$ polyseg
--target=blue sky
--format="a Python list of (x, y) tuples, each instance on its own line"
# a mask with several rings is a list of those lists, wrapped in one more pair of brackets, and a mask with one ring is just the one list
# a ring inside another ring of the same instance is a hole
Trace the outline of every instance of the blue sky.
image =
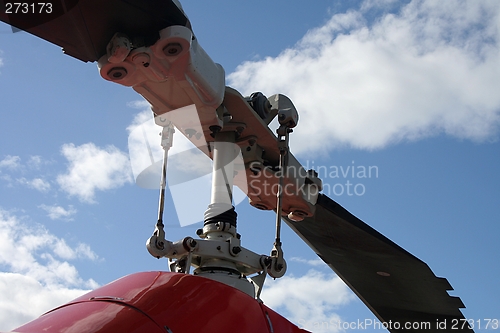
[[(291, 150), (303, 164), (323, 170), (324, 192), (368, 224), (428, 264), (437, 276), (446, 277), (467, 307), (462, 313), (484, 326), (487, 319), (500, 318), (499, 258), (500, 156), (499, 132), (500, 98), (500, 4), (495, 1), (418, 1), (404, 2), (370, 0), (349, 2), (349, 7), (338, 1), (293, 2), (287, 1), (253, 1), (251, 5), (228, 1), (209, 2), (193, 0), (182, 2), (198, 39), (211, 58), (226, 68), (227, 83), (247, 95), (255, 91), (286, 94), (293, 100), (302, 118), (291, 139)], [(0, 23), (0, 86), (2, 119), (0, 131), (0, 330), (9, 330), (90, 289), (137, 271), (167, 269), (167, 261), (151, 258), (144, 245), (155, 225), (158, 193), (135, 186), (128, 159), (128, 128), (146, 107), (139, 96), (130, 89), (102, 80), (94, 64), (86, 64), (64, 55), (57, 47), (24, 33), (13, 33), (7, 25)], [(282, 238), (289, 271), (282, 280), (268, 281), (263, 297), (266, 303), (305, 328), (315, 332), (334, 332), (336, 327), (324, 323), (373, 319), (373, 315), (337, 278), (296, 235), (285, 227)], [(259, 253), (269, 253), (274, 237), (274, 214), (255, 210), (244, 201), (237, 208), (243, 245)], [(169, 196), (166, 210), (172, 220), (166, 234), (172, 241), (194, 233), (197, 227), (178, 228), (173, 201)], [(335, 177), (331, 169), (375, 166), (378, 173), (365, 178), (350, 175)], [(346, 182), (357, 185), (358, 193), (347, 194)]]

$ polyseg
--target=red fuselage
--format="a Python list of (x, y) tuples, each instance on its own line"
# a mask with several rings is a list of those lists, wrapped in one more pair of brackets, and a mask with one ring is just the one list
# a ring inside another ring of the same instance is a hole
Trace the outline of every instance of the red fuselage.
[(194, 333), (198, 332), (211, 333), (237, 332), (246, 333), (302, 333), (306, 332), (293, 324), (255, 299), (236, 289), (216, 281), (192, 275), (164, 272), (144, 272), (130, 275), (97, 289), (43, 315), (39, 318), (14, 330), (15, 332), (32, 333), (89, 333), (93, 332), (106, 333), (137, 333), (141, 332), (155, 333)]

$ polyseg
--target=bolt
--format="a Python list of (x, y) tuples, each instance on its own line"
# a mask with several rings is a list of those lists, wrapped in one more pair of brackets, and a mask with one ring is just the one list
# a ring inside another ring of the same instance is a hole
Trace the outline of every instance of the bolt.
[(232, 248), (232, 252), (235, 254), (237, 254), (241, 252), (242, 250), (240, 247), (236, 246)]
[(217, 125), (213, 125), (209, 127), (209, 129), (211, 132), (211, 136), (214, 137), (215, 137), (215, 134), (221, 131), (222, 127)]
[(183, 49), (181, 44), (177, 43), (168, 43), (163, 49), (164, 54), (167, 56), (175, 56), (179, 55), (182, 51)]
[(293, 221), (295, 222), (299, 222), (303, 220), (304, 220), (305, 217), (307, 217), (307, 213), (303, 211), (299, 210), (297, 210), (288, 214), (288, 218)]
[(264, 263), (266, 267), (270, 266), (272, 262), (272, 258), (268, 256), (266, 256), (265, 260), (264, 258)]
[(136, 55), (135, 55), (132, 60), (136, 65), (141, 65), (146, 68), (150, 65), (150, 56), (146, 53), (140, 53)]
[(107, 74), (111, 79), (115, 80), (119, 80), (124, 78), (127, 74), (127, 72), (125, 68), (121, 67), (113, 67), (113, 68), (109, 70)]
[(269, 210), (271, 209), (266, 206), (266, 205), (258, 203), (259, 204), (254, 204), (254, 207), (260, 210)]
[(307, 213), (306, 212), (299, 210), (297, 210), (292, 213), (295, 215), (301, 217), (306, 217), (307, 215)]

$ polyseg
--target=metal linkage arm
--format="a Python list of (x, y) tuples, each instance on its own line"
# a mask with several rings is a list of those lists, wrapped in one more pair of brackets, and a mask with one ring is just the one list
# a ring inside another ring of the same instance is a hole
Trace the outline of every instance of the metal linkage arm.
[(296, 126), (298, 121), (298, 112), (292, 104), (289, 108), (278, 110), (278, 119), (280, 126), (277, 131), (278, 136), (277, 141), (280, 155), (279, 162), (279, 179), (277, 195), (276, 216), (276, 236), (273, 248), (271, 252), (271, 262), (268, 268), (268, 272), (271, 277), (276, 278), (282, 277), (286, 271), (286, 262), (283, 254), (281, 238), (282, 203), (283, 197), (283, 182), (285, 175), (287, 155), (289, 151), (289, 135), (293, 130), (292, 128)]
[(163, 217), (165, 196), (166, 184), (166, 177), (168, 157), (168, 153), (173, 143), (173, 135), (175, 131), (173, 123), (167, 122), (163, 128), (161, 134), (161, 145), (164, 151), (160, 187), (160, 191), (158, 209), (158, 217), (156, 226), (153, 234), (146, 244), (147, 248), (151, 255), (158, 258), (165, 256), (165, 254), (170, 252), (172, 245), (172, 243), (166, 240), (164, 230)]

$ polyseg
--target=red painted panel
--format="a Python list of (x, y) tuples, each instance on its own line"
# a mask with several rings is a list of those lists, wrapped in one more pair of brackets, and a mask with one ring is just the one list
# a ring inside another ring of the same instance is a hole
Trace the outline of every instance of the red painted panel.
[(144, 332), (155, 333), (164, 333), (166, 332), (149, 318), (140, 312), (128, 306), (109, 302), (91, 302), (79, 303), (57, 309), (15, 330), (17, 332), (35, 333), (36, 332), (46, 332), (50, 333), (55, 332), (91, 332), (114, 333), (121, 332), (140, 333)]
[(261, 306), (263, 312), (269, 320), (271, 322), (274, 333), (311, 333), (298, 327), (294, 324), (289, 321), (285, 318), (263, 304)]
[[(206, 278), (183, 274), (162, 272), (147, 272), (130, 275), (104, 286), (42, 316), (34, 321), (14, 330), (21, 333), (62, 332), (94, 333), (129, 332), (167, 332), (166, 325), (172, 333), (212, 332), (217, 333), (235, 332), (247, 333), (269, 333), (268, 322), (258, 302), (247, 294), (221, 283)], [(280, 317), (273, 312), (273, 321)], [(301, 332), (294, 330), (288, 330), (282, 332)], [(274, 333), (281, 333), (275, 329)]]

